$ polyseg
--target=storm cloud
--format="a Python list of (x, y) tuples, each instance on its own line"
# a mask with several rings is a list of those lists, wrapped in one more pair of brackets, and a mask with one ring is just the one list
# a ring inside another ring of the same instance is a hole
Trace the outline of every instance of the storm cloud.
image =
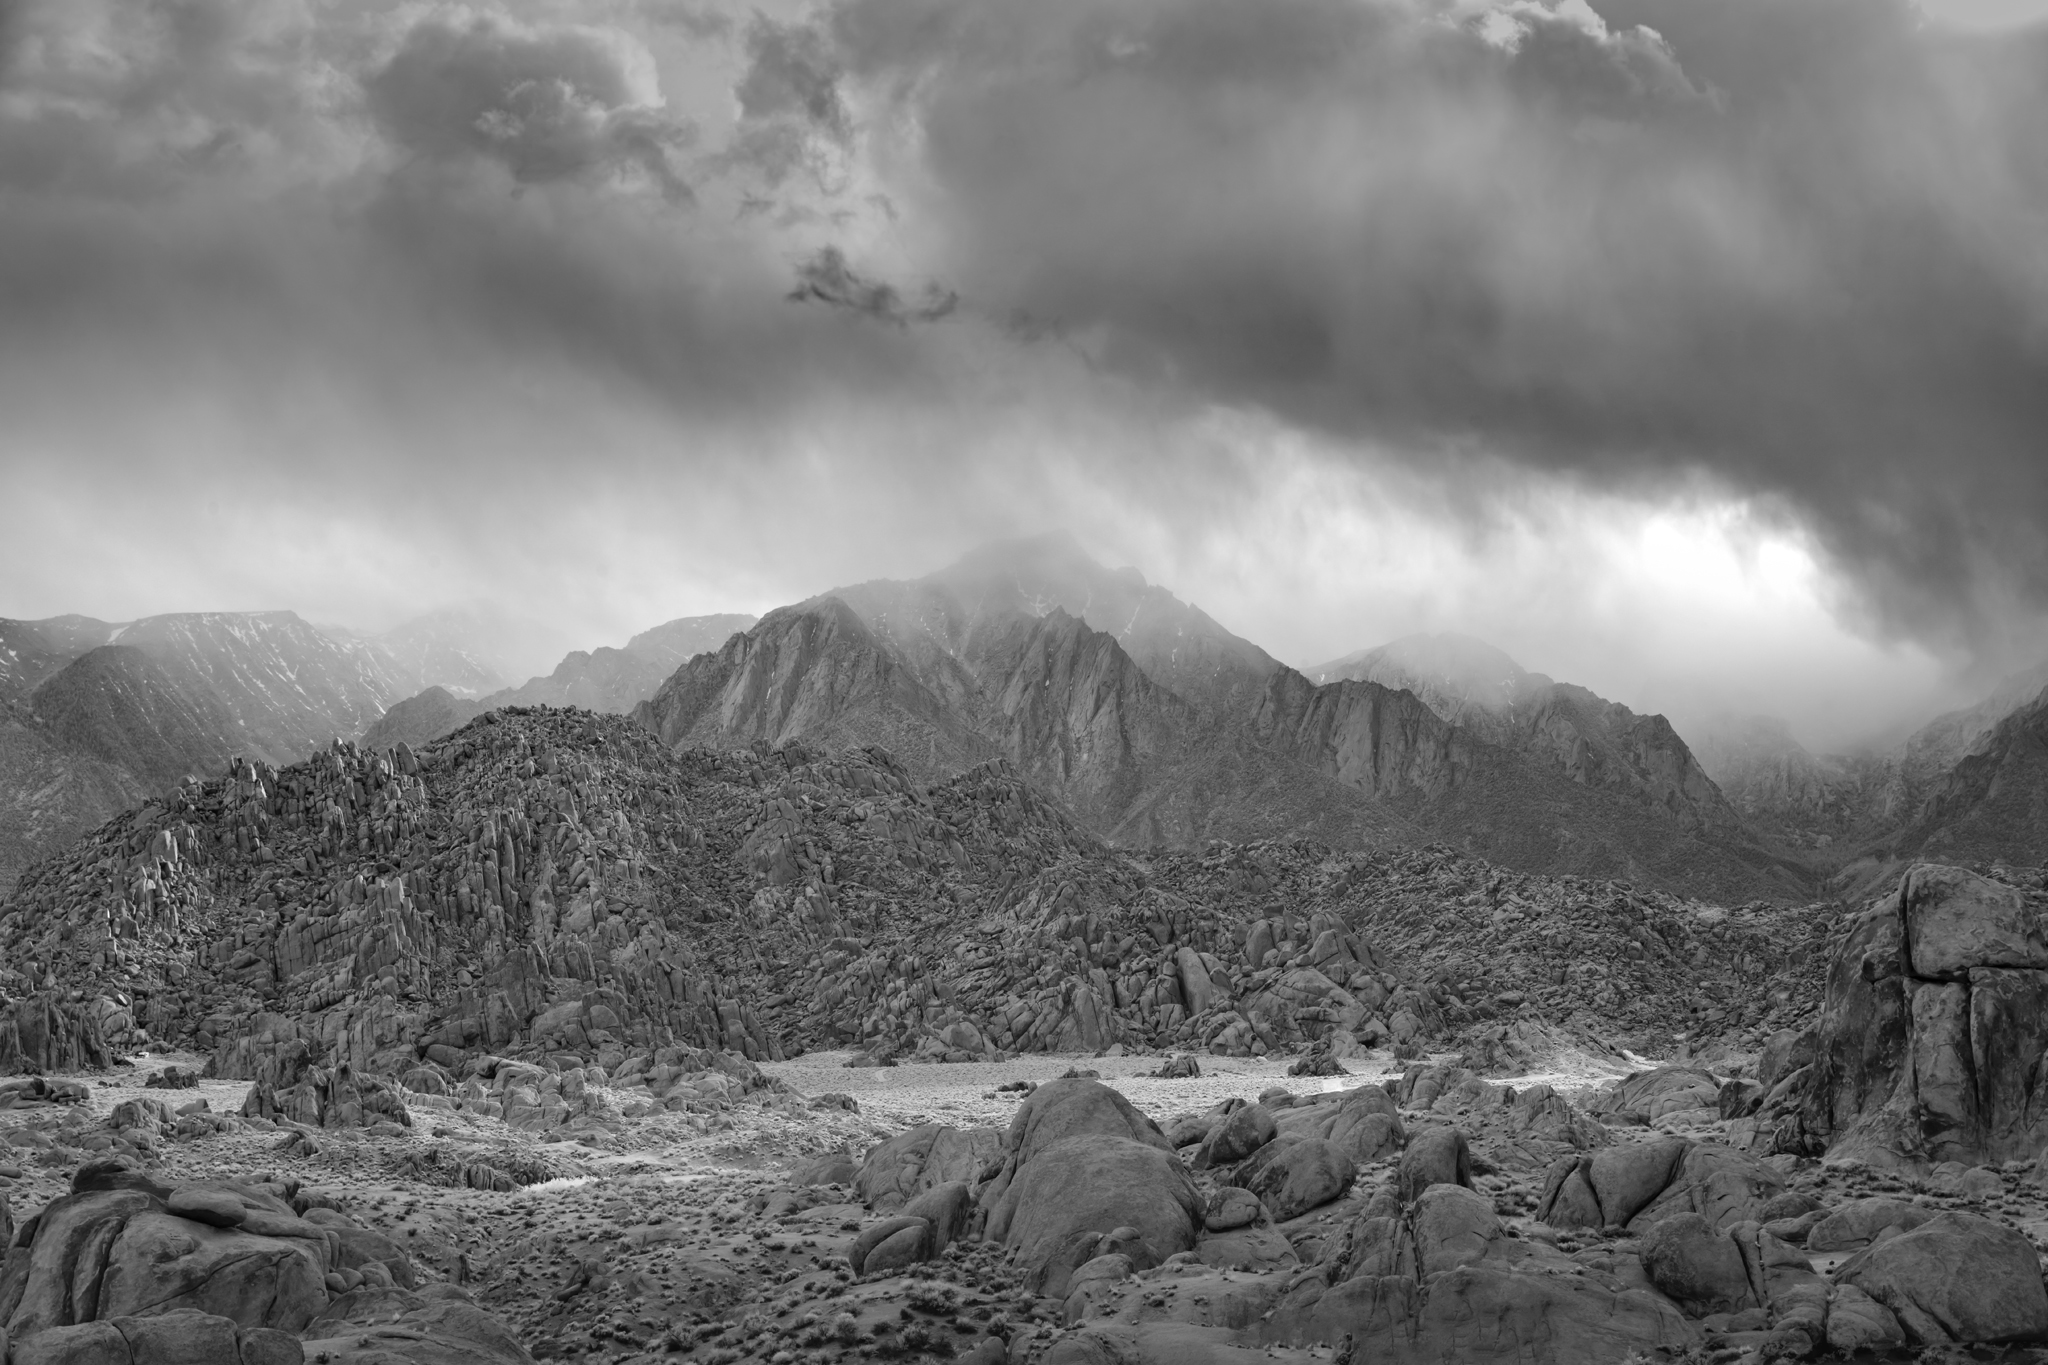
[(1382, 0), (840, 0), (810, 22), (839, 55), (844, 86), (863, 90), (915, 146), (927, 211), (945, 223), (937, 270), (971, 302), (1095, 336), (1105, 365), (1221, 403), (1250, 404), (1426, 462), (1478, 449), (1543, 469), (1632, 484), (1701, 472), (1784, 503), (1856, 577), (1887, 624), (1914, 632), (1991, 633), (2016, 595), (2037, 607), (2048, 593), (2048, 257), (2048, 32), (1980, 37), (1939, 32), (1894, 0), (1620, 0), (1458, 5)]
[[(649, 580), (704, 561), (689, 607), (753, 610), (841, 579), (917, 571), (983, 537), (1069, 523), (1243, 612), (1237, 626), (1304, 663), (1372, 643), (1377, 626), (1488, 629), (1471, 604), (1412, 575), (1410, 607), (1368, 618), (1371, 583), (1307, 591), (1344, 571), (1282, 559), (1342, 544), (1335, 527), (1425, 520), (1486, 576), (1536, 552), (1578, 565), (1528, 606), (1531, 638), (1571, 638), (1609, 561), (1579, 555), (1594, 520), (1712, 505), (1814, 558), (1813, 598), (1857, 631), (1969, 667), (2031, 652), (2048, 607), (2048, 28), (1966, 34), (1893, 0), (847, 0), (739, 6), (704, 0), (261, 0), (0, 0), (0, 398), (9, 412), (0, 495), (45, 507), (96, 499), (120, 511), (70, 524), (127, 590), (136, 562), (185, 564), (180, 590), (269, 581), (215, 547), (214, 520), (319, 524), (374, 615), (429, 580), (596, 600), (637, 584), (606, 626), (644, 627)], [(31, 527), (0, 558), (14, 583), (57, 583), (65, 547)], [(292, 591), (349, 609), (309, 561)], [(1597, 656), (1526, 660), (1597, 683)], [(94, 609), (39, 590), (7, 611)], [(562, 521), (576, 537), (507, 534)]]

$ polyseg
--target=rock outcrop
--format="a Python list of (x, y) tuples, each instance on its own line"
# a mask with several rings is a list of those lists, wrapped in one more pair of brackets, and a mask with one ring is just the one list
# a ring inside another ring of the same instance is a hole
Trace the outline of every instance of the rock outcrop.
[(1951, 867), (1922, 863), (1902, 876), (1897, 889), (1857, 917), (1834, 950), (1824, 1004), (1810, 1039), (1786, 1050), (1811, 1059), (1778, 1079), (1758, 1103), (1755, 1141), (1780, 1150), (1819, 1152), (1885, 1165), (1923, 1166), (1950, 1160), (1972, 1165), (2034, 1157), (2048, 1142), (2037, 1063), (2048, 1044), (2048, 900), (2039, 891)]
[(265, 1365), (294, 1365), (308, 1358), (370, 1359), (370, 1355), (319, 1356), (329, 1337), (350, 1329), (349, 1352), (367, 1343), (359, 1328), (373, 1322), (403, 1337), (378, 1359), (426, 1362), (457, 1358), (483, 1365), (523, 1365), (532, 1359), (504, 1329), (450, 1290), (435, 1298), (408, 1294), (393, 1313), (368, 1313), (363, 1299), (381, 1296), (380, 1309), (421, 1283), (417, 1269), (399, 1246), (328, 1207), (332, 1201), (257, 1182), (214, 1181), (165, 1186), (129, 1164), (104, 1160), (79, 1168), (68, 1193), (25, 1220), (0, 1264), (0, 1339), (9, 1343), (13, 1365), (70, 1365), (77, 1362), (177, 1365), (199, 1361)]

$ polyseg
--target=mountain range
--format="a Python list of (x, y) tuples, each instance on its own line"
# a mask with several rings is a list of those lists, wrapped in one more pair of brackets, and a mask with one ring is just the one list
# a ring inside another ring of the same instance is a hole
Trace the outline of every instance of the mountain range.
[(773, 612), (718, 651), (686, 662), (635, 715), (670, 744), (726, 748), (751, 744), (880, 745), (931, 780), (1001, 756), (1100, 835), (1123, 844), (1181, 846), (1297, 833), (1343, 849), (1436, 841), (1529, 870), (1616, 876), (1733, 899), (1805, 895), (1811, 869), (1776, 852), (1730, 809), (1667, 723), (1540, 680), (1547, 698), (1526, 723), (1468, 724), (1415, 689), (1362, 674), (1315, 680), (1285, 665), (1131, 569), (1105, 569), (1063, 535), (995, 546), (920, 580), (858, 583)]
[(1723, 901), (1796, 900), (1869, 879), (1922, 850), (1953, 858), (2042, 860), (2048, 673), (2016, 675), (1976, 707), (1939, 718), (1890, 751), (1846, 757), (1814, 756), (1769, 718), (1727, 718), (1701, 733), (1697, 751), (1665, 721), (1524, 668), (1485, 642), (1454, 635), (1411, 636), (1304, 670), (1293, 670), (1132, 568), (1108, 568), (1062, 534), (990, 546), (924, 578), (853, 583), (768, 613), (678, 618), (615, 647), (570, 651), (550, 673), (485, 691), (535, 635), (531, 624), (469, 608), (431, 614), (378, 637), (311, 625), (289, 612), (164, 616), (122, 625), (73, 616), (0, 625), (0, 890), (27, 863), (151, 792), (218, 768), (231, 754), (286, 764), (337, 736), (418, 747), (497, 707), (567, 706), (631, 715), (673, 747), (880, 746), (928, 783), (999, 757), (1101, 839), (1141, 848), (1297, 836), (1346, 850), (1440, 843), (1525, 871), (1618, 878)]

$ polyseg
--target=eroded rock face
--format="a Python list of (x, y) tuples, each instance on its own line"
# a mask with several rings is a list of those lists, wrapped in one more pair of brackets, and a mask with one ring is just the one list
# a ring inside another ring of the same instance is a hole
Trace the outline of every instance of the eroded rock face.
[(1953, 1160), (1972, 1165), (2033, 1157), (2048, 1140), (2048, 1115), (2035, 1068), (2048, 1044), (2048, 933), (2040, 896), (1954, 867), (1919, 865), (1906, 872), (1895, 892), (1863, 912), (1836, 952), (1812, 1046), (1813, 1061), (1779, 1080), (1759, 1108), (1764, 1138), (1780, 1149), (1819, 1151), (1887, 1166), (1915, 1166)]
[(46, 992), (8, 1003), (0, 999), (0, 1076), (25, 1072), (73, 1072), (107, 1067), (112, 1057), (100, 1026), (99, 1001), (85, 1003), (67, 1002), (54, 993)]

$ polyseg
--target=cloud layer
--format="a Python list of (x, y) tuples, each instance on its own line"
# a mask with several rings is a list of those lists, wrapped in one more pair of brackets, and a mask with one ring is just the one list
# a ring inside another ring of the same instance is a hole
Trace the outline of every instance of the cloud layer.
[(926, 180), (920, 208), (943, 221), (943, 274), (968, 300), (1096, 338), (1106, 365), (1213, 401), (1259, 405), (1300, 423), (1431, 462), (1474, 450), (1614, 485), (1707, 471), (1738, 491), (1782, 499), (1854, 574), (1888, 625), (1967, 639), (1997, 629), (2016, 595), (2037, 608), (2048, 585), (2041, 530), (2048, 522), (2048, 256), (2048, 31), (1989, 39), (1941, 34), (1895, 0), (1614, 0), (1445, 5), (1388, 0), (1043, 0), (841, 0), (817, 21), (842, 59), (842, 85), (871, 92)]
[[(861, 0), (723, 8), (709, 1), (0, 0), (0, 499), (55, 511), (0, 551), (20, 611), (230, 605), (151, 597), (270, 590), (330, 614), (399, 612), (410, 598), (539, 593), (622, 632), (659, 598), (681, 610), (755, 607), (841, 579), (918, 570), (982, 537), (1068, 522), (1242, 606), (1247, 634), (1297, 641), (1302, 662), (1371, 643), (1374, 628), (1472, 626), (1472, 593), (1404, 578), (1404, 606), (1381, 612), (1305, 548), (1254, 543), (1290, 518), (1386, 528), (1420, 516), (1474, 576), (1555, 572), (1530, 638), (1584, 634), (1583, 545), (1673, 506), (1731, 507), (1815, 565), (1803, 607), (1960, 666), (2029, 652), (2048, 600), (2048, 29), (1975, 36), (1934, 28), (1899, 0)], [(291, 574), (246, 572), (235, 538), (289, 538)], [(1643, 596), (1608, 633), (1610, 651), (1685, 595)], [(1535, 663), (1590, 678), (1608, 663), (1589, 636), (1578, 658)], [(1757, 657), (1751, 672), (1868, 668)], [(1236, 589), (1233, 567), (1257, 563), (1276, 587)], [(1356, 506), (1287, 508), (1282, 496), (1350, 498)]]

